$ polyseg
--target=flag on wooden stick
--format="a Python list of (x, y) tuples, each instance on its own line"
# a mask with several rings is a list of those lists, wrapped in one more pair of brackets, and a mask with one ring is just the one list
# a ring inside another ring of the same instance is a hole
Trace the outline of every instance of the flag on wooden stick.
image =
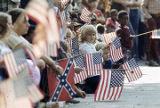
[(100, 53), (94, 53), (92, 54), (86, 54), (85, 57), (86, 68), (88, 75), (99, 75), (101, 70), (103, 69), (102, 64), (102, 54)]
[[(36, 52), (37, 51), (37, 48), (43, 48), (42, 45), (44, 45), (45, 47), (45, 49), (40, 49), (44, 51), (44, 50), (48, 52), (45, 53), (50, 55), (47, 56), (55, 56), (57, 52), (53, 52), (53, 50), (56, 51), (56, 50), (52, 48), (58, 48), (54, 46), (57, 45), (59, 46), (60, 37), (59, 33), (58, 26), (55, 13), (56, 13), (53, 8), (49, 8), (48, 4), (47, 4), (46, 0), (32, 0), (27, 7), (27, 12), (28, 16), (34, 20), (39, 24), (41, 24), (41, 25), (43, 29), (43, 30), (40, 31), (39, 35), (36, 36), (36, 38), (42, 38), (46, 40), (44, 41), (40, 40), (39, 44), (35, 44), (36, 46), (34, 48), (33, 46), (33, 50), (36, 50), (36, 51), (33, 52)], [(35, 16), (38, 15), (39, 15), (39, 17)], [(40, 45), (41, 46), (38, 46), (36, 45)], [(45, 44), (46, 41), (46, 45)], [(41, 37), (38, 37), (39, 36)]]
[(10, 52), (4, 55), (4, 63), (8, 73), (9, 77), (12, 77), (10, 78), (15, 77), (16, 77), (16, 76), (21, 70), (27, 66), (26, 56), (25, 53), (24, 49), (20, 48), (22, 49), (18, 49), (13, 52), (14, 53)]
[(81, 54), (80, 56), (74, 57), (74, 62), (75, 66), (79, 67), (83, 69), (84, 70), (79, 73), (80, 74), (75, 73), (74, 80), (75, 84), (78, 83), (79, 83), (85, 80), (88, 76), (87, 71), (85, 69), (85, 60), (83, 56)]
[(119, 60), (124, 57), (122, 50), (120, 41), (118, 37), (116, 38), (115, 39), (111, 44), (110, 47), (110, 53), (112, 61), (115, 62)]
[(100, 79), (100, 80), (97, 88), (95, 94), (95, 101), (103, 101), (107, 99), (108, 100), (118, 100), (120, 98), (123, 88), (124, 84), (124, 80), (125, 70), (103, 70), (102, 72), (101, 70)]
[(115, 32), (111, 32), (113, 33), (104, 34), (103, 36), (106, 44), (109, 44), (117, 37)]
[(82, 12), (80, 18), (81, 20), (87, 23), (90, 23), (91, 21), (90, 16), (89, 18), (90, 14), (92, 14), (87, 8), (83, 8), (85, 9), (82, 9)]
[(126, 70), (126, 76), (129, 82), (135, 81), (136, 80), (142, 77), (142, 73), (139, 67), (134, 58), (130, 59), (130, 60), (125, 62), (122, 66), (122, 68)]

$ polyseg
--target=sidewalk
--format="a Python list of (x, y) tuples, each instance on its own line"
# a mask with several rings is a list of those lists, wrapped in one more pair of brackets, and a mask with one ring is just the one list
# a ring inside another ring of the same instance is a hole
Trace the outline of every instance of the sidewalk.
[(140, 79), (132, 83), (128, 83), (126, 79), (124, 87), (122, 94), (119, 100), (117, 101), (110, 101), (98, 102), (94, 102), (94, 95), (87, 95), (86, 99), (76, 98), (76, 100), (80, 100), (80, 103), (78, 104), (70, 104), (66, 106), (69, 108), (160, 108), (160, 67), (156, 67), (140, 66), (141, 69), (143, 73), (143, 77)]

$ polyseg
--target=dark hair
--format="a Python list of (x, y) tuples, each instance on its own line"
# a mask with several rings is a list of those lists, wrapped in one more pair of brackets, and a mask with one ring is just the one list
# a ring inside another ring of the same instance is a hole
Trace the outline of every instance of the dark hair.
[(88, 0), (88, 3), (91, 3), (96, 1), (98, 0)]
[(128, 13), (124, 10), (120, 11), (119, 11), (118, 15), (118, 19), (120, 19), (124, 16), (128, 15)]
[(9, 11), (8, 12), (9, 16), (10, 14), (12, 19), (13, 25), (15, 23), (18, 18), (25, 10), (20, 8), (17, 8), (13, 9)]
[(117, 9), (111, 9), (110, 14), (117, 13), (118, 13)]
[(101, 34), (103, 34), (105, 30), (104, 26), (100, 25), (97, 27), (97, 32)]
[(75, 19), (73, 18), (78, 18), (78, 15), (75, 13), (71, 13), (70, 16), (71, 20)]
[(23, 37), (31, 43), (32, 43), (33, 39), (34, 38), (30, 36), (32, 36), (32, 34), (34, 34), (36, 27), (35, 25), (30, 25), (29, 29), (28, 30), (27, 34), (23, 35)]
[(10, 17), (11, 16), (5, 13), (1, 12), (0, 13), (0, 35), (5, 35), (6, 31), (7, 33), (7, 29), (8, 25), (7, 27), (8, 20)]

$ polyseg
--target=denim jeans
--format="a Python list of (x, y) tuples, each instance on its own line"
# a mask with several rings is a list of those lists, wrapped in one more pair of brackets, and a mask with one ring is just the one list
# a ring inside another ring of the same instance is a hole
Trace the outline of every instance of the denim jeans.
[[(135, 10), (131, 9), (130, 12), (130, 21), (134, 31), (135, 35), (139, 34), (138, 33), (140, 18), (140, 13), (138, 9), (133, 9)], [(132, 55), (136, 57), (134, 58), (139, 58), (138, 47), (138, 37), (136, 37), (132, 40), (134, 41), (132, 52)]]

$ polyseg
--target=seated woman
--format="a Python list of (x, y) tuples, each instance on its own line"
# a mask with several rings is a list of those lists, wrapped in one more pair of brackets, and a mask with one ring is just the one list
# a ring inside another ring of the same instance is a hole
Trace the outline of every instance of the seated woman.
[[(0, 13), (0, 55), (5, 55), (7, 53), (12, 52), (8, 46), (3, 42), (5, 37), (8, 37), (11, 33), (12, 29), (13, 29), (11, 16), (5, 13)], [(38, 67), (36, 65), (34, 68), (33, 64), (34, 65), (32, 61), (33, 60), (26, 59), (28, 64), (29, 64), (29, 68), (31, 69), (31, 73), (33, 81), (35, 84), (39, 85), (40, 81), (40, 72)], [(8, 77), (6, 73), (6, 71), (5, 66), (4, 68), (2, 61), (3, 63), (3, 57), (1, 57), (1, 65), (2, 67), (0, 69), (0, 80), (2, 80)]]
[(5, 67), (3, 65), (3, 59), (2, 55), (4, 55), (6, 53), (11, 52), (11, 51), (7, 45), (1, 40), (8, 35), (8, 33), (9, 35), (12, 28), (12, 23), (11, 16), (8, 15), (8, 14), (0, 12), (0, 81), (4, 80), (4, 79), (8, 78)]
[[(81, 31), (81, 35), (80, 39), (81, 37), (81, 42), (79, 50), (80, 50), (81, 54), (83, 54), (96, 53), (97, 51), (96, 52), (96, 47), (95, 47), (97, 43), (96, 40), (97, 36), (96, 38), (97, 34), (96, 29), (93, 25), (86, 25), (84, 26), (83, 26)], [(89, 76), (85, 81), (85, 89), (86, 93), (94, 93), (98, 85), (99, 81), (99, 75), (97, 76)]]

